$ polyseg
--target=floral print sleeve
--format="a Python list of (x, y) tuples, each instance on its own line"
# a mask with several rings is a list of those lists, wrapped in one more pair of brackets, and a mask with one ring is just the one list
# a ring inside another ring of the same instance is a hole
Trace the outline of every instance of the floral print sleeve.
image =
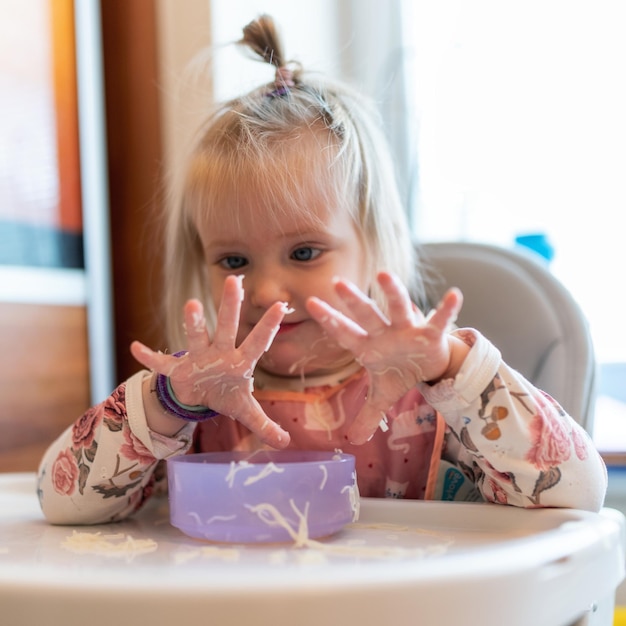
[(159, 460), (186, 452), (191, 444), (193, 425), (185, 426), (174, 439), (159, 435), (147, 429), (141, 399), (141, 386), (145, 373), (140, 373), (118, 387), (104, 402), (91, 408), (72, 425), (51, 445), (40, 464), (38, 480), (39, 499), (46, 518), (53, 523), (101, 523), (123, 519), (138, 509), (152, 493), (158, 473)]
[(464, 329), (455, 332), (473, 348), (456, 378), (431, 387), (423, 384), (422, 391), (426, 399), (446, 420), (450, 434), (444, 455), (475, 483), (485, 500), (524, 507), (543, 507), (552, 506), (596, 510), (602, 506), (607, 484), (606, 467), (586, 431), (569, 416), (558, 403), (547, 394), (537, 389), (517, 372), (503, 363), (498, 350), (476, 331)]

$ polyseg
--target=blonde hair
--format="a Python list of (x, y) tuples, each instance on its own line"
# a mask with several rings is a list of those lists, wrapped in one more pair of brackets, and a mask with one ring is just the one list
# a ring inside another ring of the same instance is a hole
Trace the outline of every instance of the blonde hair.
[[(244, 28), (240, 42), (259, 57), (277, 68), (276, 81), (219, 105), (209, 114), (187, 164), (179, 201), (171, 206), (166, 220), (165, 287), (164, 303), (170, 349), (184, 348), (182, 306), (191, 297), (199, 298), (205, 304), (210, 326), (214, 320), (198, 224), (210, 224), (225, 199), (236, 202), (239, 181), (243, 180), (261, 195), (279, 197), (283, 202), (267, 202), (268, 206), (280, 207), (276, 211), (308, 210), (303, 201), (306, 193), (290, 180), (289, 150), (310, 148), (312, 144), (299, 141), (305, 133), (314, 138), (315, 154), (306, 160), (307, 173), (316, 189), (328, 195), (328, 206), (349, 211), (362, 241), (372, 278), (382, 269), (396, 273), (417, 299), (423, 297), (423, 288), (405, 214), (400, 199), (389, 150), (374, 109), (359, 92), (320, 76), (305, 73), (299, 65), (285, 60), (276, 28), (270, 16), (261, 16)], [(384, 308), (377, 286), (374, 282), (371, 295)], [(280, 224), (280, 215), (274, 215), (275, 223)]]

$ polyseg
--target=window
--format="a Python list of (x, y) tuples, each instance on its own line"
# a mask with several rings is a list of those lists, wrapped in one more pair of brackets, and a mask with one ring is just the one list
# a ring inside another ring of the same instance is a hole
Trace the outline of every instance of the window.
[(589, 318), (600, 369), (600, 384), (594, 438), (602, 451), (626, 451), (626, 333), (619, 331), (626, 304), (626, 293), (617, 277), (620, 268), (626, 268), (626, 247), (621, 223), (626, 204), (626, 38), (626, 14), (620, 1), (576, 2), (554, 0), (514, 3), (491, 0), (430, 2), (426, 0), (405, 0), (403, 22), (409, 47), (412, 106), (416, 118), (415, 175), (412, 186), (416, 233), (420, 240), (467, 239), (512, 245), (517, 234), (543, 232), (555, 248), (552, 270), (571, 291)]

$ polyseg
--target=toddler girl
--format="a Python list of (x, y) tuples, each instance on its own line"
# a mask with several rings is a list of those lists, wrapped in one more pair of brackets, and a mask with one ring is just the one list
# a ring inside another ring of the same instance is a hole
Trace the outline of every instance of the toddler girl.
[(161, 460), (191, 451), (256, 450), (262, 447), (328, 450), (340, 449), (356, 456), (358, 484), (362, 496), (422, 499), (478, 499), (524, 507), (553, 506), (599, 510), (606, 486), (606, 470), (587, 433), (553, 400), (503, 363), (498, 350), (474, 329), (451, 330), (463, 300), (459, 290), (450, 290), (432, 313), (425, 315), (416, 303), (423, 303), (423, 286), (384, 138), (361, 94), (305, 73), (297, 64), (286, 62), (271, 18), (264, 16), (245, 27), (242, 42), (277, 70), (274, 82), (219, 106), (209, 116), (188, 163), (182, 197), (170, 210), (167, 221), (165, 301), (170, 345), (167, 353), (157, 352), (135, 341), (130, 350), (145, 369), (120, 385), (105, 402), (87, 411), (48, 449), (39, 469), (39, 490), (43, 512), (52, 523), (97, 523), (122, 519), (136, 511), (152, 493)]

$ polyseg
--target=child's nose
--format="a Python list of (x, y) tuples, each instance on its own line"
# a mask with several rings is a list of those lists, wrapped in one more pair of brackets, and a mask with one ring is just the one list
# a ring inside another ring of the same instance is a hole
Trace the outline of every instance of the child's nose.
[(286, 281), (280, 272), (272, 271), (268, 271), (259, 276), (255, 276), (252, 281), (244, 281), (244, 286), (251, 304), (257, 307), (267, 309), (277, 301), (290, 302), (290, 290), (288, 289)]

